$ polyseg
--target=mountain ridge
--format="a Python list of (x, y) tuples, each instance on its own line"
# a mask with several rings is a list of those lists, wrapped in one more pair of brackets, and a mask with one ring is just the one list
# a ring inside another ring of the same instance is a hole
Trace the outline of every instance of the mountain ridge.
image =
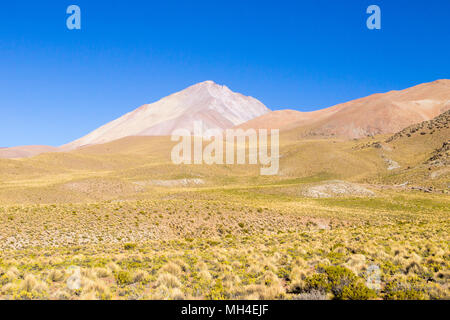
[(153, 103), (144, 105), (102, 126), (83, 137), (58, 148), (43, 146), (24, 146), (0, 149), (0, 158), (13, 158), (30, 157), (47, 152), (70, 151), (81, 147), (105, 143), (130, 136), (160, 136), (169, 135), (176, 129), (183, 128), (192, 131), (193, 121), (202, 121), (204, 129), (214, 128), (225, 129), (231, 128), (254, 129), (280, 129), (296, 138), (309, 137), (326, 137), (361, 138), (381, 134), (394, 134), (412, 125), (429, 120), (450, 109), (450, 80), (443, 79), (421, 84), (402, 90), (394, 90), (384, 93), (378, 93), (323, 109), (307, 112), (303, 112), (290, 109), (271, 111), (255, 98), (231, 91), (227, 86), (217, 84), (210, 80), (195, 84), (185, 89), (167, 96)]
[[(413, 124), (429, 120), (450, 109), (450, 80), (444, 79), (421, 84), (402, 90), (393, 90), (386, 93), (378, 93), (365, 97), (353, 100), (323, 109), (310, 112), (304, 112), (288, 110), (280, 110), (258, 117), (238, 126), (240, 128), (264, 128), (273, 129), (275, 124), (280, 124), (279, 130), (291, 131), (299, 137), (316, 136), (328, 137), (359, 138), (381, 134), (391, 134), (399, 131)], [(274, 124), (273, 118), (277, 119)]]

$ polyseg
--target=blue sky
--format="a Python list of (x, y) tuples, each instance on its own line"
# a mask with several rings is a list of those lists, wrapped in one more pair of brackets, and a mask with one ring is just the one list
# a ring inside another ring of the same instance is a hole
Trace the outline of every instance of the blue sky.
[[(290, 108), (305, 111), (319, 109), (374, 93), (404, 88), (442, 78), (450, 78), (450, 0), (416, 1), (412, 0), (282, 1), (249, 0), (205, 1), (132, 1), (90, 1), (40, 1), (1, 2), (0, 11), (0, 147), (34, 144), (60, 145), (80, 137), (127, 112), (198, 82), (210, 80), (229, 86), (232, 90), (256, 97), (272, 109)], [(379, 5), (382, 13), (382, 30), (366, 29), (366, 8), (373, 3)], [(73, 3), (81, 7), (82, 30), (66, 29), (66, 8)]]

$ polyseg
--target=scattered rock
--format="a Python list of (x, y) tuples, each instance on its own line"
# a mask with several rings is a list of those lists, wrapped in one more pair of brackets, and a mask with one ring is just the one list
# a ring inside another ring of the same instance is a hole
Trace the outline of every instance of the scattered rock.
[(445, 166), (450, 165), (450, 140), (444, 142), (442, 146), (434, 151), (432, 156), (424, 163), (427, 164), (435, 166)]
[(386, 158), (385, 159), (385, 160), (388, 165), (387, 171), (388, 169), (389, 171), (397, 169), (401, 167), (396, 161)]
[(387, 143), (389, 143), (405, 136), (409, 138), (414, 135), (420, 135), (433, 134), (437, 130), (448, 128), (450, 127), (450, 109), (431, 120), (412, 125), (406, 128), (395, 134), (386, 140)]
[(318, 185), (312, 186), (306, 189), (303, 193), (304, 196), (314, 198), (327, 198), (339, 196), (374, 196), (375, 193), (360, 185), (343, 181), (336, 180), (332, 181), (328, 181)]
[(425, 188), (427, 187), (411, 187), (411, 190), (414, 190), (423, 192), (428, 193), (432, 193), (433, 191), (433, 187)]

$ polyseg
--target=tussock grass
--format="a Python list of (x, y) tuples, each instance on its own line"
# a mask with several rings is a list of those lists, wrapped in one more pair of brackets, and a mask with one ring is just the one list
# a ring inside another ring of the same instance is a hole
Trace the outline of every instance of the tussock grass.
[[(403, 152), (407, 147), (396, 141), (389, 156), (403, 166), (400, 171), (388, 172), (379, 149), (368, 147), (354, 148), (374, 141), (304, 140), (282, 140), (281, 174), (276, 177), (258, 177), (259, 166), (173, 166), (167, 158), (171, 147), (163, 139), (131, 138), (66, 154), (48, 154), (25, 160), (0, 160), (0, 299), (385, 299), (450, 299), (449, 195), (441, 192), (424, 193), (382, 184), (391, 181), (402, 182), (414, 174), (404, 164), (413, 166), (427, 157), (420, 153), (420, 144), (414, 144), (414, 157), (408, 160)], [(315, 199), (304, 197), (304, 188), (333, 179), (342, 179), (362, 184), (376, 193), (370, 197), (346, 195), (338, 197)], [(206, 185), (191, 187), (150, 187), (145, 182), (154, 179), (179, 179), (202, 178)], [(379, 289), (369, 288), (368, 271), (373, 266), (379, 267)], [(428, 184), (430, 169), (418, 168), (422, 175), (414, 175), (414, 183)], [(448, 176), (444, 174), (431, 184), (443, 187)], [(68, 287), (68, 283), (80, 284), (79, 288)], [(73, 279), (75, 269), (79, 271), (79, 279)]]

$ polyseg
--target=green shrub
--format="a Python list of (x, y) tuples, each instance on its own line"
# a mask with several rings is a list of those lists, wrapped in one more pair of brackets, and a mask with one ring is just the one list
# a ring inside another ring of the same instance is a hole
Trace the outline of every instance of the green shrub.
[(125, 285), (133, 283), (133, 278), (129, 272), (127, 271), (120, 271), (115, 274), (116, 281), (118, 285)]
[(277, 272), (277, 276), (281, 279), (285, 279), (284, 280), (289, 282), (290, 280), (290, 271), (287, 269), (282, 267), (280, 268), (279, 268)]
[(324, 274), (314, 274), (311, 276), (306, 278), (305, 281), (305, 291), (308, 292), (312, 291), (329, 292), (331, 291), (331, 285), (329, 284), (327, 276)]
[(411, 283), (399, 281), (397, 278), (393, 280), (388, 282), (384, 288), (385, 294), (384, 299), (389, 300), (422, 300), (426, 299), (423, 289)]
[(33, 294), (33, 293), (23, 290), (13, 295), (13, 299), (16, 300), (33, 300), (35, 298)]
[(375, 292), (367, 287), (363, 284), (360, 282), (355, 282), (343, 288), (341, 294), (341, 299), (346, 300), (365, 300), (378, 298)]
[(217, 279), (214, 285), (209, 292), (206, 297), (207, 299), (216, 300), (222, 300), (226, 299), (226, 291), (223, 286), (222, 281), (223, 280)]
[(4, 285), (10, 282), (11, 280), (8, 276), (4, 274), (5, 275), (0, 276), (0, 285)]
[(320, 265), (316, 268), (319, 273), (317, 273), (305, 279), (305, 292), (318, 291), (325, 293), (333, 293), (334, 299), (345, 300), (364, 300), (376, 298), (376, 293), (364, 285), (361, 279), (354, 275), (353, 271), (341, 266), (326, 266)]

